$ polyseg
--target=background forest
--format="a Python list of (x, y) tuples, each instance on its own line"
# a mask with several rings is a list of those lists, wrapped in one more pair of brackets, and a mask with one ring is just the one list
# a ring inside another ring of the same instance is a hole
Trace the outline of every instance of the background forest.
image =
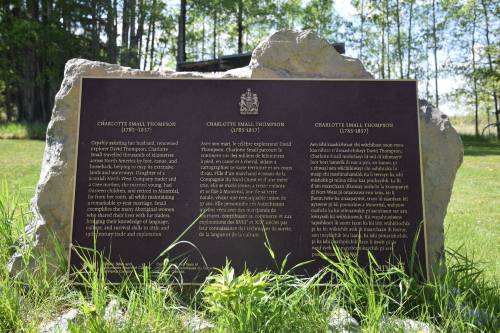
[(454, 114), (467, 115), (473, 119), (473, 133), (480, 134), (488, 123), (488, 133), (500, 135), (499, 116), (500, 72), (498, 65), (500, 54), (499, 33), (500, 2), (492, 0), (336, 0), (139, 0), (19, 0), (0, 2), (0, 121), (35, 122), (49, 122), (54, 96), (61, 83), (65, 61), (78, 57), (115, 63), (136, 68), (151, 70), (174, 68), (177, 62), (213, 59), (223, 55), (251, 52), (261, 39), (279, 29), (313, 29), (331, 42), (345, 42), (347, 55), (359, 58), (376, 77), (382, 79), (417, 79), (420, 83), (420, 95), (438, 106), (446, 103), (446, 109)]

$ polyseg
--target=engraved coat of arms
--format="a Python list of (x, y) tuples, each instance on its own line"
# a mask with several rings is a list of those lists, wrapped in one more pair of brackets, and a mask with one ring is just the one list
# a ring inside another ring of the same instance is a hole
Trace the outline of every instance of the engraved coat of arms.
[(259, 102), (257, 94), (252, 92), (250, 88), (248, 88), (246, 92), (241, 95), (241, 98), (239, 103), (240, 109), (240, 114), (243, 115), (258, 115), (259, 113)]

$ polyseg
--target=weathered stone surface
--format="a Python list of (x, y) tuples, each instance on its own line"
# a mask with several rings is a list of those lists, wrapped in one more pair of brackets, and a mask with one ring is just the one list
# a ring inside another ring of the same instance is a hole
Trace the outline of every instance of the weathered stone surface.
[(463, 146), (460, 137), (451, 124), (447, 116), (424, 100), (420, 100), (420, 125), (424, 190), (427, 246), (430, 264), (436, 274), (440, 273), (437, 268), (440, 263), (440, 259), (444, 259), (444, 221), (456, 173), (463, 160)]
[[(104, 77), (108, 76), (123, 77), (228, 77), (255, 78), (297, 77), (326, 78), (357, 78), (368, 79), (372, 78), (358, 60), (342, 56), (324, 40), (311, 32), (280, 31), (274, 34), (259, 44), (253, 53), (251, 63), (246, 67), (225, 72), (208, 74), (146, 71), (137, 70), (110, 64), (79, 59), (71, 59), (66, 65), (64, 79), (56, 98), (51, 121), (48, 128), (46, 145), (41, 174), (32, 203), (35, 219), (28, 229), (37, 236), (38, 248), (47, 247), (50, 251), (49, 229), (54, 232), (68, 253), (70, 238), (70, 231), (75, 169), (75, 154), (80, 85), (80, 77), (85, 76)], [(435, 262), (440, 258), (443, 248), (443, 221), (450, 196), (455, 174), (462, 160), (462, 145), (459, 137), (445, 116), (421, 100), (421, 124), (428, 245), (431, 253), (431, 261)]]
[(360, 332), (361, 328), (358, 322), (348, 311), (341, 307), (335, 306), (331, 312), (329, 321), (330, 333), (353, 333)]
[(380, 332), (391, 332), (414, 333), (433, 333), (438, 331), (433, 325), (429, 324), (419, 321), (410, 319), (392, 318), (384, 318), (380, 326)]
[(107, 305), (105, 309), (104, 317), (105, 321), (116, 327), (122, 328), (125, 323), (126, 319), (125, 318), (125, 312), (122, 308), (119, 301), (116, 299), (112, 299)]
[(187, 331), (192, 332), (201, 332), (213, 329), (215, 326), (211, 323), (195, 315), (185, 320), (183, 320), (183, 326)]
[(370, 79), (374, 77), (367, 72), (359, 60), (341, 55), (326, 41), (311, 31), (298, 32), (289, 30), (283, 30), (275, 33), (260, 43), (254, 51), (248, 67), (228, 71), (227, 73), (239, 77), (266, 78), (293, 77), (322, 78), (347, 78)]
[(63, 333), (70, 332), (69, 327), (69, 322), (75, 322), (82, 313), (78, 310), (73, 308), (66, 311), (62, 314), (49, 322), (43, 324), (38, 328), (39, 333)]

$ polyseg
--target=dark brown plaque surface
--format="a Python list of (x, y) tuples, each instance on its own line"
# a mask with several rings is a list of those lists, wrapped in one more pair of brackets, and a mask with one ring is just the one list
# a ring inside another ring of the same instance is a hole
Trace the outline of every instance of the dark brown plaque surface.
[[(264, 227), (279, 261), (289, 254), (289, 265), (314, 259), (304, 270), (311, 275), (323, 266), (317, 251), (332, 255), (331, 244), (335, 243), (348, 252), (359, 252), (359, 261), (366, 264), (369, 249), (382, 264), (394, 255), (407, 262), (413, 243), (423, 219), (423, 209), (416, 81), (337, 80), (111, 79), (83, 78), (82, 83), (72, 237), (73, 245), (92, 248), (95, 234), (97, 248), (109, 258), (109, 277), (111, 281), (120, 281), (120, 272), (152, 262), (205, 210), (204, 215), (182, 239), (196, 245), (199, 252), (184, 242), (172, 249), (167, 256), (180, 262), (185, 282), (201, 283), (210, 270), (203, 265), (202, 254), (209, 267), (221, 267), (228, 258), (237, 269), (246, 266), (253, 270), (271, 269), (275, 266), (264, 245)], [(419, 261), (425, 272), (425, 240), (422, 232), (416, 247)], [(73, 250), (69, 264), (77, 269), (82, 264)]]

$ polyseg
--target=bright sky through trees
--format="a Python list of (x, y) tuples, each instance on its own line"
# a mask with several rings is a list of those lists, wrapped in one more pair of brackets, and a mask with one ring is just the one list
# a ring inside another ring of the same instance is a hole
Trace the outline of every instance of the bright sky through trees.
[[(341, 16), (346, 20), (352, 21), (357, 20), (356, 15), (360, 15), (350, 0), (334, 0), (334, 8), (338, 13)], [(451, 78), (442, 78), (438, 79), (438, 84), (442, 93), (447, 94), (451, 93), (453, 90), (458, 88), (461, 82), (461, 77), (453, 77)], [(440, 105), (440, 109), (447, 114), (450, 115), (464, 114), (465, 110), (460, 108), (452, 101), (446, 101)], [(346, 48), (346, 55), (356, 57), (357, 55), (355, 51), (347, 45)], [(442, 51), (438, 51), (438, 58), (442, 59), (446, 59), (446, 53)], [(434, 89), (434, 83), (430, 82), (431, 89)], [(419, 90), (423, 89), (423, 84), (421, 81)]]
[(0, 6), (0, 119), (47, 122), (50, 117), (54, 96), (60, 85), (66, 61), (72, 58), (85, 58), (148, 70), (174, 68), (177, 61), (196, 61), (212, 59), (225, 55), (252, 51), (261, 40), (280, 29), (312, 30), (331, 42), (346, 42), (346, 55), (358, 58), (377, 79), (415, 79), (419, 81), (419, 95), (449, 114), (474, 114), (477, 120), (476, 134), (487, 124), (500, 123), (498, 94), (500, 87), (498, 64), (499, 53), (500, 2), (492, 0), (223, 0), (79, 0), (57, 1), (33, 0), (29, 1), (16, 1)]

